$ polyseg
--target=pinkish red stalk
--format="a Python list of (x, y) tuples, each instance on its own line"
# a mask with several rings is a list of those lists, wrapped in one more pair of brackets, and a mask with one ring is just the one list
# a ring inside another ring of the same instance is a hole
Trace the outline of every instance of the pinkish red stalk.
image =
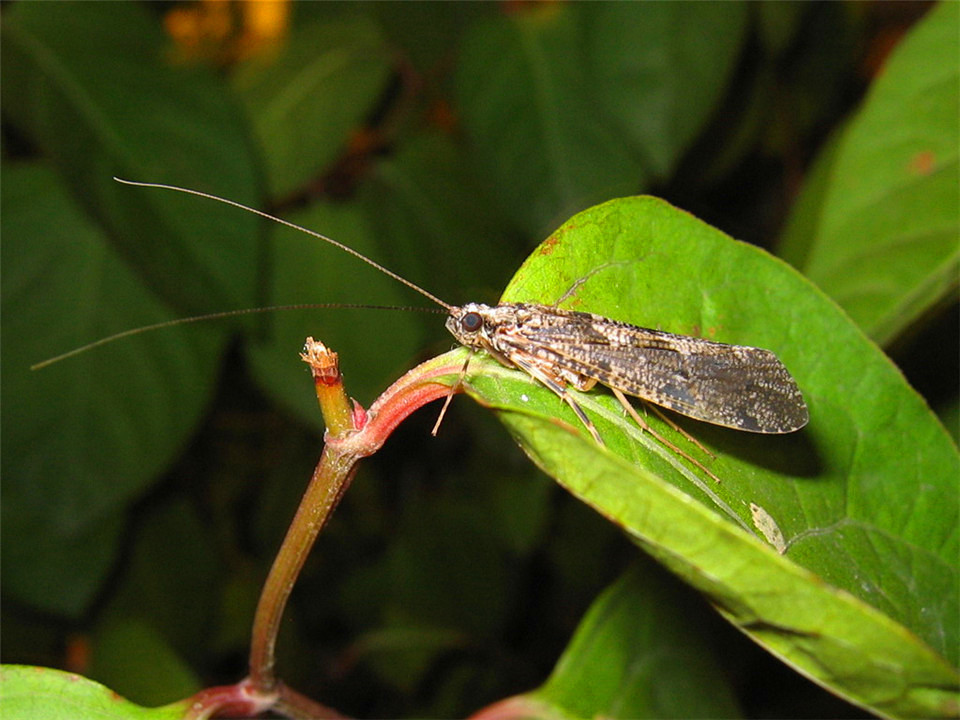
[[(338, 369), (329, 372), (329, 351), (320, 344), (307, 345), (304, 358), (314, 369), (315, 382), (325, 419), (336, 416), (339, 432), (330, 427), (322, 455), (265, 583), (255, 616), (251, 645), (249, 681), (239, 684), (255, 698), (273, 698), (272, 709), (280, 711), (279, 704), (297, 703), (298, 694), (281, 684), (274, 673), (275, 645), (282, 615), (297, 577), (318, 535), (329, 519), (352, 478), (359, 460), (376, 452), (400, 423), (413, 412), (431, 401), (459, 391), (439, 382), (441, 377), (460, 374), (462, 353), (455, 351), (426, 362), (408, 372), (382, 394), (366, 412), (354, 400), (353, 407), (348, 404)], [(321, 385), (324, 391), (337, 388), (342, 400), (321, 395)], [(341, 423), (345, 418), (351, 427), (347, 428)], [(281, 687), (284, 700), (279, 702)], [(323, 381), (317, 379), (318, 371)]]

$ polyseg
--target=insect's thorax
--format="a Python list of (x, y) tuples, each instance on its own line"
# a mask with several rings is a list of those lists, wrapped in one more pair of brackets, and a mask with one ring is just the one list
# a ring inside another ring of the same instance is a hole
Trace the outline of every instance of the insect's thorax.
[(554, 307), (528, 303), (506, 303), (494, 306), (477, 303), (470, 303), (452, 308), (445, 326), (461, 344), (474, 349), (481, 349), (498, 354), (500, 341), (507, 336), (515, 336), (526, 331), (548, 331), (553, 328), (568, 327), (572, 324), (577, 326), (580, 332), (589, 332), (591, 321), (600, 321), (608, 327), (620, 326), (629, 327), (624, 324), (587, 313), (565, 310)]
[(530, 303), (506, 303), (494, 306), (477, 303), (470, 303), (451, 309), (445, 326), (461, 344), (475, 350), (483, 350), (491, 354), (504, 365), (512, 367), (517, 365), (515, 354), (525, 355), (532, 351), (531, 336), (542, 335), (539, 342), (546, 342), (553, 329), (575, 325), (588, 326), (591, 319), (603, 320), (609, 324), (619, 324), (593, 315)]

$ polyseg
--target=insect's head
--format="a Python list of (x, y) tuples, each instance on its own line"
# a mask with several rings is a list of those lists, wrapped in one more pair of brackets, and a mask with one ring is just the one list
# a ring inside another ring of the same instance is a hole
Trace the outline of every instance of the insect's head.
[(450, 309), (450, 314), (446, 322), (446, 328), (460, 343), (468, 347), (477, 348), (482, 348), (486, 347), (485, 341), (486, 317), (490, 310), (489, 306), (476, 303), (469, 303), (461, 307), (454, 307)]

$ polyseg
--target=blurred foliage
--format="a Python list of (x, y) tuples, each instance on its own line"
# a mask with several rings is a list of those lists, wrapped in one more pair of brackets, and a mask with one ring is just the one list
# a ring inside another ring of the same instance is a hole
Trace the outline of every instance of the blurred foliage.
[[(916, 52), (889, 68), (884, 61), (901, 44), (946, 42), (956, 61), (956, 5), (865, 3), (303, 3), (269, 2), (123, 3), (6, 3), (0, 16), (2, 79), (3, 660), (82, 672), (140, 703), (174, 700), (193, 686), (233, 682), (245, 674), (247, 635), (259, 588), (320, 452), (322, 436), (309, 379), (296, 354), (309, 333), (340, 352), (348, 389), (365, 405), (411, 364), (451, 345), (437, 316), (344, 309), (307, 311), (145, 333), (32, 374), (28, 365), (108, 334), (185, 315), (270, 304), (319, 302), (429, 304), (427, 300), (331, 248), (211, 201), (119, 185), (112, 176), (193, 187), (278, 213), (349, 244), (451, 303), (496, 300), (526, 255), (570, 215), (615, 196), (654, 193), (742, 240), (770, 249), (783, 237), (783, 255), (818, 282), (889, 353), (956, 435), (958, 401), (956, 67)], [(378, 455), (366, 461), (297, 583), (279, 643), (279, 673), (290, 686), (357, 716), (458, 716), (544, 683), (590, 605), (633, 561), (637, 551), (608, 522), (551, 483), (526, 460), (491, 414), (458, 397), (435, 440), (429, 410), (410, 418)], [(863, 714), (789, 670), (713, 615), (693, 591), (675, 583), (652, 601), (702, 615), (702, 654), (723, 652), (702, 675), (725, 687), (712, 711), (752, 716), (831, 717)], [(643, 562), (599, 599), (591, 618), (636, 586), (674, 582)], [(164, 670), (146, 682), (143, 667), (128, 661), (131, 646), (150, 647)], [(892, 201), (855, 185), (863, 177), (904, 191)], [(898, 250), (919, 236), (924, 259), (905, 261)], [(897, 198), (924, 197), (922, 218)], [(917, 183), (890, 180), (906, 162)]]

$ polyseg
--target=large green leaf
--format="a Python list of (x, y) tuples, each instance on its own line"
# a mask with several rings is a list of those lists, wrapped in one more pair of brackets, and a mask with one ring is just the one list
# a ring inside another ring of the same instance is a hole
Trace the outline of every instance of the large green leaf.
[(458, 67), (458, 98), (464, 124), (480, 167), (486, 174), (505, 212), (534, 238), (569, 214), (600, 200), (636, 190), (643, 178), (639, 162), (623, 151), (623, 143), (598, 114), (585, 68), (582, 30), (575, 7), (554, 4), (474, 26), (466, 36)]
[(167, 193), (129, 188), (112, 181), (114, 175), (140, 181), (167, 182), (213, 190), (242, 202), (254, 202), (258, 179), (241, 111), (211, 72), (172, 67), (164, 57), (165, 45), (159, 26), (139, 3), (21, 3), (4, 11), (2, 30), (2, 101), (4, 116), (47, 157), (52, 158), (86, 208), (103, 226), (110, 240), (163, 299), (184, 311), (198, 313), (255, 305), (257, 218)]
[(669, 176), (684, 152), (713, 112), (734, 67), (747, 29), (747, 5), (740, 3), (600, 3), (595, 12), (587, 13), (587, 43), (589, 68), (596, 81), (594, 91), (620, 133), (647, 162), (650, 172), (659, 177)]
[(960, 4), (946, 1), (931, 11), (893, 53), (857, 116), (852, 120), (830, 160), (818, 174), (807, 199), (796, 210), (805, 217), (792, 219), (790, 246), (807, 246), (799, 267), (846, 310), (874, 340), (887, 344), (930, 308), (956, 292), (960, 251), (960, 114), (956, 111), (960, 101)]
[(180, 720), (189, 710), (187, 701), (156, 708), (145, 708), (134, 705), (106, 687), (74, 674), (46, 668), (6, 665), (0, 667), (0, 706), (5, 720)]
[(560, 711), (551, 716), (593, 718), (736, 717), (740, 714), (728, 680), (713, 650), (697, 632), (700, 624), (691, 614), (702, 610), (665, 578), (634, 567), (599, 596), (581, 622), (574, 637), (545, 685), (527, 697), (534, 702), (543, 702)]
[(144, 288), (107, 243), (102, 231), (74, 204), (52, 171), (42, 166), (4, 168), (2, 196), (3, 439), (3, 533), (5, 590), (48, 610), (77, 614), (96, 590), (116, 549), (120, 524), (110, 516), (142, 491), (184, 445), (210, 393), (219, 345), (211, 328), (183, 327), (136, 336), (34, 373), (29, 366), (58, 350), (76, 347), (86, 340), (144, 324), (171, 319), (172, 313)]
[[(365, 4), (374, 12), (393, 48), (403, 53), (404, 61), (410, 63), (416, 71), (426, 74), (434, 74), (439, 63), (446, 63), (451, 54), (456, 52), (465, 30), (480, 18), (498, 14), (502, 8), (496, 3), (383, 2)], [(428, 76), (431, 81), (437, 78)]]
[(849, 126), (842, 126), (834, 130), (833, 134), (821, 147), (818, 155), (805, 176), (803, 191), (799, 195), (776, 248), (777, 255), (796, 267), (801, 268), (805, 266), (817, 240), (817, 229), (820, 209), (829, 190), (838, 150), (843, 144), (842, 140), (845, 129)]
[(255, 57), (239, 68), (234, 78), (237, 90), (246, 107), (259, 138), (266, 164), (271, 194), (275, 197), (284, 197), (321, 172), (345, 147), (348, 135), (365, 117), (383, 89), (390, 71), (388, 50), (373, 22), (361, 15), (314, 22), (299, 27), (278, 52)]
[(887, 358), (817, 289), (782, 262), (732, 239), (654, 198), (633, 198), (608, 203), (575, 216), (533, 254), (504, 293), (503, 301), (534, 301), (594, 312), (644, 326), (775, 350), (796, 378), (811, 410), (810, 426), (790, 436), (753, 435), (680, 419), (717, 457), (709, 459), (651, 415), (647, 422), (704, 462), (720, 480), (719, 484), (636, 428), (606, 391), (575, 395), (605, 437), (606, 449), (596, 445), (560, 400), (522, 374), (481, 358), (471, 363), (470, 384), (479, 400), (494, 406), (530, 456), (564, 486), (628, 532), (641, 545), (693, 585), (705, 591), (731, 621), (797, 669), (838, 694), (880, 713), (920, 716), (948, 714), (957, 710), (958, 610), (958, 454), (942, 426)]

